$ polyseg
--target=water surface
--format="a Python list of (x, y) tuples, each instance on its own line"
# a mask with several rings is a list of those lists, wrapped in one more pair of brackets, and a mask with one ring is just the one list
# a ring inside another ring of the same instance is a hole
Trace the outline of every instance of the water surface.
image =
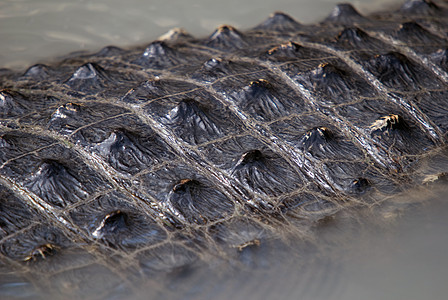
[[(71, 52), (82, 50), (95, 51), (107, 45), (126, 46), (148, 43), (174, 27), (182, 27), (196, 36), (207, 36), (220, 24), (229, 24), (243, 29), (252, 27), (264, 20), (273, 11), (284, 11), (303, 23), (311, 23), (323, 19), (339, 0), (265, 0), (261, 1), (253, 0), (240, 1), (236, 0), (200, 0), (188, 1), (176, 0), (172, 1), (158, 0), (97, 0), (93, 1), (83, 0), (0, 0), (0, 67), (23, 68), (31, 64)], [(362, 13), (368, 13), (390, 5), (390, 1), (382, 0), (369, 1), (365, 0), (352, 0), (347, 2), (352, 2)]]

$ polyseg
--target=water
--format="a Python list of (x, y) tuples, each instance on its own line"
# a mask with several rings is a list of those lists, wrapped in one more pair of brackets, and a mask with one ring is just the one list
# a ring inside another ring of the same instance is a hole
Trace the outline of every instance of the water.
[[(220, 24), (230, 24), (240, 28), (249, 28), (261, 22), (273, 11), (284, 11), (303, 23), (309, 23), (322, 20), (339, 0), (296, 0), (248, 0), (244, 1), (234, 0), (196, 0), (192, 1), (136, 0), (98, 0), (94, 1), (80, 0), (0, 0), (0, 67), (23, 68), (28, 65), (74, 51), (84, 50), (95, 51), (107, 45), (127, 46), (148, 43), (174, 27), (182, 27), (196, 36), (207, 36)], [(391, 4), (386, 0), (366, 1), (368, 0), (356, 1), (351, 1), (364, 13), (372, 12)]]
[[(301, 250), (300, 241), (292, 242), (291, 248), (279, 250), (266, 266), (250, 266), (235, 273), (218, 271), (220, 267), (213, 266), (190, 277), (186, 276), (159, 291), (149, 290), (142, 292), (142, 298), (205, 299), (308, 299), (315, 300), (338, 299), (350, 300), (359, 299), (397, 299), (416, 300), (420, 299), (443, 300), (447, 296), (448, 261), (446, 254), (448, 250), (448, 188), (441, 186), (429, 193), (427, 189), (413, 191), (409, 194), (401, 196), (397, 201), (409, 204), (402, 212), (386, 214), (384, 220), (379, 222), (372, 216), (359, 224), (351, 220), (333, 228), (323, 228), (323, 232), (317, 233), (318, 254)], [(256, 25), (264, 19), (273, 11), (281, 10), (289, 14), (301, 23), (311, 23), (322, 19), (329, 13), (336, 0), (320, 1), (307, 0), (295, 1), (282, 0), (264, 1), (187, 1), (101, 0), (97, 1), (69, 0), (1, 0), (0, 8), (0, 67), (23, 69), (28, 65), (74, 51), (84, 50), (93, 51), (110, 44), (125, 46), (148, 43), (173, 27), (183, 27), (196, 36), (209, 35), (217, 25), (227, 23), (243, 29)], [(366, 1), (350, 1), (365, 14), (391, 4), (386, 1)], [(27, 289), (17, 284), (8, 286), (15, 297), (21, 293), (26, 296)], [(0, 294), (7, 298), (11, 296), (5, 289)]]
[(447, 188), (427, 199), (427, 202), (416, 210), (405, 212), (398, 222), (390, 227), (376, 232), (370, 232), (360, 240), (355, 242), (351, 259), (344, 265), (348, 283), (341, 299), (406, 299), (410, 300), (427, 299), (439, 300), (446, 299), (448, 290), (446, 279), (448, 275), (448, 262), (446, 255), (448, 248), (448, 205)]

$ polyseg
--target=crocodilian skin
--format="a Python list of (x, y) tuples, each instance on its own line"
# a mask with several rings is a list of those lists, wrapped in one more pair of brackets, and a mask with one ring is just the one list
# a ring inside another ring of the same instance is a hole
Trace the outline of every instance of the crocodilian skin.
[(447, 6), (444, 2), (408, 1), (398, 10), (364, 17), (348, 4), (338, 5), (324, 22), (313, 25), (302, 25), (283, 13), (276, 13), (255, 28), (242, 33), (231, 26), (222, 26), (205, 39), (197, 39), (180, 30), (173, 31), (144, 48), (123, 49), (107, 47), (95, 54), (76, 54), (56, 63), (33, 65), (24, 74), (2, 69), (0, 74), (0, 196), (0, 295), (34, 298), (39, 292), (102, 297), (132, 292), (134, 286), (157, 276), (191, 268), (203, 262), (243, 260), (245, 251), (274, 247), (285, 236), (298, 236), (341, 210), (364, 205), (374, 205), (412, 185), (440, 178), (444, 167), (436, 165), (425, 173), (419, 171), (422, 164), (445, 153), (448, 124)]

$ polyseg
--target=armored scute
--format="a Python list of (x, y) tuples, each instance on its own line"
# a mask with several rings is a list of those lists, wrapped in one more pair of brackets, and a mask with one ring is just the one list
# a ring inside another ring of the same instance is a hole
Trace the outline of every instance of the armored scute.
[[(264, 246), (269, 240), (286, 232), (299, 233), (344, 209), (378, 204), (392, 195), (446, 171), (446, 166), (438, 165), (420, 173), (420, 166), (445, 153), (448, 124), (448, 8), (445, 2), (408, 1), (397, 11), (364, 17), (348, 4), (338, 5), (322, 23), (304, 26), (283, 13), (276, 13), (253, 29), (241, 31), (229, 26), (221, 26), (207, 38), (197, 39), (182, 30), (175, 30), (144, 48), (122, 49), (108, 46), (96, 54), (78, 54), (48, 65), (38, 64), (21, 73), (2, 69), (0, 75), (0, 282), (15, 282), (69, 295), (80, 295), (94, 287), (89, 278), (96, 276), (96, 284), (110, 293), (129, 290), (128, 283), (219, 257), (226, 260), (237, 260), (245, 249)], [(5, 283), (0, 289), (12, 288)]]

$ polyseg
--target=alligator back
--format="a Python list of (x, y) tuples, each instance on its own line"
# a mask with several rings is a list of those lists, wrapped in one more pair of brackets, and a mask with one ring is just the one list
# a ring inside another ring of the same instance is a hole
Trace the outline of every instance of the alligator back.
[(448, 17), (446, 4), (427, 1), (408, 1), (397, 11), (364, 17), (347, 4), (338, 5), (326, 20), (316, 25), (302, 25), (283, 13), (276, 13), (255, 28), (242, 32), (230, 26), (221, 26), (207, 38), (197, 39), (182, 30), (174, 30), (147, 46), (128, 49), (107, 47), (94, 54), (72, 55), (60, 62), (34, 65), (23, 73), (2, 69), (0, 73), (0, 194), (0, 267), (6, 282), (30, 282), (45, 289), (76, 295), (86, 289), (92, 289), (89, 274), (101, 274), (103, 289), (121, 288), (134, 278), (152, 276), (214, 258), (238, 259), (243, 249), (268, 245), (273, 248), (272, 238), (289, 234), (297, 236), (341, 210), (366, 205), (376, 205), (414, 184), (438, 179), (447, 168), (443, 165), (435, 165), (423, 172), (421, 166), (444, 154), (448, 125), (448, 80), (447, 39)]

